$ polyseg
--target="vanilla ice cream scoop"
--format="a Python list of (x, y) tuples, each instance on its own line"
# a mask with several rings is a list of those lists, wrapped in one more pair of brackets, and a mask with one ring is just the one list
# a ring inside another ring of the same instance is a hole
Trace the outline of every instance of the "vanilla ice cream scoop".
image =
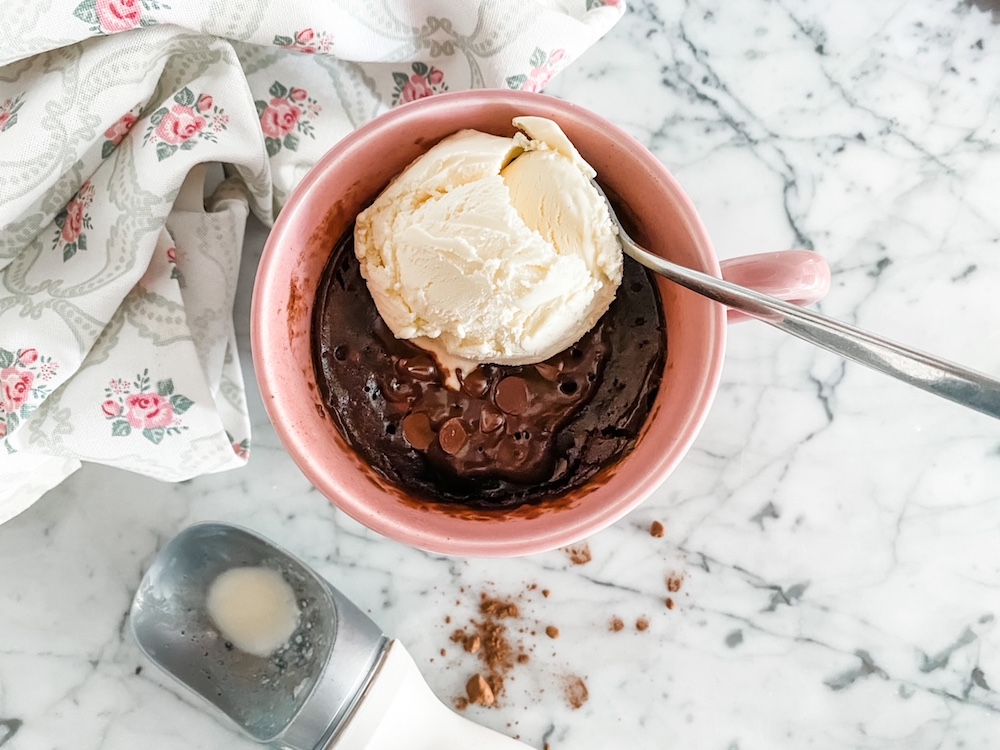
[(605, 202), (589, 181), (595, 174), (554, 121), (537, 117), (517, 117), (512, 123), (523, 132), (509, 139), (466, 129), (440, 142), (406, 168), (356, 220), (355, 251), (379, 313), (393, 333), (455, 360), (513, 365), (540, 362), (572, 345), (596, 323), (613, 301), (622, 273), (622, 249)]

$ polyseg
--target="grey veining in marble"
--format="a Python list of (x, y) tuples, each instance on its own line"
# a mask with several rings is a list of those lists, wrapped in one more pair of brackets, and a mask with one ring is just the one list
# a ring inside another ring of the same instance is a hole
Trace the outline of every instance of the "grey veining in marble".
[[(182, 527), (207, 518), (237, 522), (268, 536), (314, 565), (412, 652), (435, 692), (449, 703), (480, 665), (449, 638), (476, 617), (480, 591), (517, 598), (522, 616), (506, 625), (530, 658), (511, 671), (500, 708), (468, 708), (468, 716), (539, 748), (871, 749), (994, 748), (1000, 737), (1000, 424), (749, 322), (732, 328), (719, 396), (690, 454), (656, 494), (628, 517), (587, 541), (591, 560), (576, 564), (564, 550), (508, 561), (445, 559), (381, 539), (336, 511), (303, 479), (281, 448), (252, 392), (255, 450), (247, 469), (171, 486), (88, 466), (0, 531), (0, 749), (58, 748), (245, 748), (250, 746), (141, 661), (124, 619), (134, 589), (156, 550)], [(834, 269), (833, 290), (819, 308), (829, 314), (993, 374), (1000, 374), (1000, 29), (996, 3), (767, 0), (635, 2), (620, 24), (548, 89), (620, 123), (673, 170), (698, 207), (721, 257), (799, 246), (825, 254)], [(251, 227), (235, 318), (247, 382), (253, 384), (248, 348), (249, 293), (264, 231)], [(566, 697), (566, 683), (583, 677), (588, 698), (575, 710)], [(662, 539), (648, 533), (654, 519), (666, 525)]]

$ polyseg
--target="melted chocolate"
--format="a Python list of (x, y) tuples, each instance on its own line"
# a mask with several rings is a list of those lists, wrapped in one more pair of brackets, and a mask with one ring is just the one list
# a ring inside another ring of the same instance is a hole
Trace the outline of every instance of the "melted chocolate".
[(577, 487), (630, 452), (655, 399), (665, 362), (666, 332), (658, 290), (650, 273), (626, 256), (623, 283), (609, 311), (578, 343), (540, 364), (521, 366), (483, 365), (460, 379), (461, 390), (449, 389), (435, 358), (410, 342), (395, 338), (379, 316), (354, 256), (352, 231), (335, 246), (319, 287), (313, 329), (315, 367), (326, 406), (344, 437), (374, 470), (412, 496), (482, 508), (510, 507), (540, 501)]

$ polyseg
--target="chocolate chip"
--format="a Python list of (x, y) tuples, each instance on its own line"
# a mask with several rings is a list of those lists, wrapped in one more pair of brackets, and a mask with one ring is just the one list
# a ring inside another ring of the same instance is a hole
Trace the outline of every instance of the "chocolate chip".
[(551, 382), (556, 381), (562, 371), (562, 367), (551, 364), (544, 363), (540, 363), (535, 366), (536, 371), (545, 379)]
[(435, 434), (429, 418), (425, 413), (417, 412), (409, 415), (403, 419), (402, 424), (404, 436), (413, 448), (423, 451), (427, 449), (433, 442), (435, 438)]
[(505, 413), (514, 415), (521, 414), (527, 409), (530, 395), (527, 382), (522, 378), (515, 376), (510, 376), (500, 381), (496, 387), (495, 400), (496, 405)]
[(398, 360), (397, 365), (402, 374), (407, 374), (416, 380), (430, 382), (438, 379), (439, 375), (439, 371), (435, 362), (430, 355), (424, 354), (419, 354), (415, 356)]
[(490, 404), (484, 404), (481, 411), (480, 418), (480, 430), (484, 433), (491, 433), (503, 427), (505, 419), (502, 413)]
[(478, 368), (467, 375), (462, 373), (461, 380), (461, 384), (464, 391), (474, 398), (481, 398), (486, 394), (489, 389), (489, 380), (486, 375), (481, 369)]
[(438, 440), (443, 450), (450, 455), (456, 455), (466, 443), (468, 436), (461, 419), (455, 417), (446, 421), (441, 427), (438, 433)]

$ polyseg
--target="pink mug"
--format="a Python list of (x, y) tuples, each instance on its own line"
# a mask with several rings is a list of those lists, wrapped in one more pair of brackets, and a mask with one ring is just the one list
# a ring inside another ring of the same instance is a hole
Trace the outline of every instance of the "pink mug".
[(827, 263), (814, 252), (792, 251), (745, 257), (719, 263), (705, 229), (688, 197), (664, 166), (634, 138), (592, 112), (550, 96), (514, 91), (477, 90), (429, 97), (398, 108), (353, 132), (329, 151), (306, 176), (285, 205), (268, 238), (257, 273), (252, 308), (252, 344), (254, 364), (267, 412), (282, 442), (306, 477), (334, 504), (362, 524), (392, 539), (437, 553), (483, 557), (523, 555), (569, 545), (614, 523), (663, 483), (694, 441), (716, 393), (726, 342), (726, 308), (660, 278), (659, 282), (668, 330), (667, 363), (656, 402), (632, 453), (578, 490), (541, 504), (493, 512), (417, 500), (383, 480), (348, 446), (325, 409), (312, 365), (311, 328), (316, 288), (334, 244), (350, 229), (356, 216), (411, 161), (442, 138), (466, 127), (509, 137), (515, 132), (510, 120), (519, 115), (537, 115), (555, 120), (598, 173), (598, 180), (627, 210), (637, 227), (636, 239), (650, 250), (683, 265), (804, 304), (824, 297), (831, 283)]

